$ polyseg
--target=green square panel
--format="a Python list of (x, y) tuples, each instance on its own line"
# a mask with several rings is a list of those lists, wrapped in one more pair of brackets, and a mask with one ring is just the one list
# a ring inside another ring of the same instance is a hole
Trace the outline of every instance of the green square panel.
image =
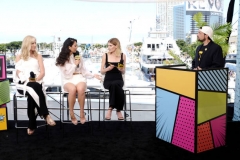
[(199, 124), (205, 122), (221, 115), (226, 114), (226, 101), (227, 97), (226, 93), (217, 92), (199, 91), (198, 92), (198, 99), (197, 118), (197, 124)]
[(0, 81), (0, 105), (10, 102), (10, 93), (9, 80), (4, 80), (6, 81)]

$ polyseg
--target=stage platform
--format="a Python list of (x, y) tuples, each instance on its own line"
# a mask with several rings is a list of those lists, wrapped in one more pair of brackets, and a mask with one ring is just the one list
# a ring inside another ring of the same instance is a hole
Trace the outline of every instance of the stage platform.
[[(240, 122), (227, 122), (227, 145), (216, 149), (197, 154), (192, 153), (156, 138), (155, 123), (154, 121), (142, 122), (144, 121), (132, 122), (132, 129), (129, 127), (131, 126), (130, 122), (116, 121), (105, 122), (105, 128), (104, 126), (104, 122), (100, 122), (100, 127), (98, 121), (91, 122), (88, 127), (87, 123), (83, 125), (79, 124), (75, 126), (72, 124), (64, 124), (64, 132), (63, 134), (59, 120), (55, 127), (49, 127), (49, 132), (47, 132), (45, 127), (38, 128), (32, 136), (27, 135), (26, 129), (19, 129), (19, 142), (16, 141), (16, 130), (14, 127), (14, 121), (9, 121), (7, 131), (0, 131), (0, 160), (10, 160), (14, 159), (23, 160), (71, 160), (114, 160), (143, 160), (147, 159), (156, 160), (216, 160), (231, 159), (239, 157), (240, 149)], [(91, 124), (93, 129), (91, 134), (88, 129)], [(27, 125), (27, 121), (21, 121), (21, 125)]]

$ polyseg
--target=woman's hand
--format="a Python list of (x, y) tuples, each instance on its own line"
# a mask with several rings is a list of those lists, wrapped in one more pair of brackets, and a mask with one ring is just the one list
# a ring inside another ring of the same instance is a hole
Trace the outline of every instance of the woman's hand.
[(102, 80), (102, 76), (97, 74), (94, 74), (94, 78), (95, 78), (101, 81)]
[(80, 59), (75, 59), (75, 62), (74, 62), (76, 66), (80, 64)]
[(124, 70), (124, 68), (122, 67), (118, 67), (118, 70), (121, 72), (125, 71)]
[(115, 66), (111, 64), (108, 64), (110, 65), (106, 68), (108, 72), (109, 71), (112, 70)]

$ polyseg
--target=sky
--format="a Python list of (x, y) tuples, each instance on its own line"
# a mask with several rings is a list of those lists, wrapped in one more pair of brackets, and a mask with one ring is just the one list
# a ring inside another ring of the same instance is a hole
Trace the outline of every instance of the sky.
[[(53, 42), (54, 36), (63, 38), (72, 37), (78, 39), (78, 43), (106, 43), (110, 38), (115, 37), (119, 38), (120, 40), (129, 41), (131, 24), (132, 24), (131, 41), (134, 42), (140, 42), (147, 34), (151, 27), (155, 27), (156, 7), (156, 3), (108, 3), (88, 2), (72, 0), (0, 0), (0, 43), (8, 43), (12, 41), (22, 41), (26, 35), (32, 35), (36, 37), (38, 42), (44, 42), (49, 43)], [(230, 0), (224, 0), (224, 16), (226, 16), (226, 11)], [(238, 13), (235, 13), (233, 22), (237, 21)], [(235, 4), (235, 12), (238, 10), (239, 4)]]

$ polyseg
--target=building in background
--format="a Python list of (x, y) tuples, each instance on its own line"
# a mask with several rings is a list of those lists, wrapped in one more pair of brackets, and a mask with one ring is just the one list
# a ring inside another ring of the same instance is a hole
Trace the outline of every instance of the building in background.
[[(237, 50), (236, 63), (237, 61), (236, 66), (236, 75), (235, 92), (234, 109), (233, 121), (240, 121), (240, 32), (238, 32), (237, 40)], [(240, 20), (240, 9), (238, 12), (238, 20)], [(235, 5), (240, 5), (240, 1), (239, 0), (237, 4), (237, 1), (235, 1)], [(240, 23), (238, 23), (238, 31), (240, 30)]]
[(167, 0), (163, 1), (157, 1), (156, 10), (156, 31), (165, 31), (169, 34), (166, 36), (173, 37), (173, 23), (174, 25), (173, 18), (173, 7), (180, 4), (183, 4), (183, 0)]
[(194, 20), (193, 21), (193, 17), (196, 13), (201, 12), (203, 15), (203, 20), (208, 23), (206, 24), (210, 26), (211, 26), (215, 24), (223, 24), (223, 19), (224, 21), (223, 14), (223, 0), (200, 0), (196, 1), (187, 1), (182, 4), (174, 6), (173, 9), (173, 35), (174, 39), (179, 39), (186, 40), (191, 39), (191, 41), (196, 41), (198, 29)]

